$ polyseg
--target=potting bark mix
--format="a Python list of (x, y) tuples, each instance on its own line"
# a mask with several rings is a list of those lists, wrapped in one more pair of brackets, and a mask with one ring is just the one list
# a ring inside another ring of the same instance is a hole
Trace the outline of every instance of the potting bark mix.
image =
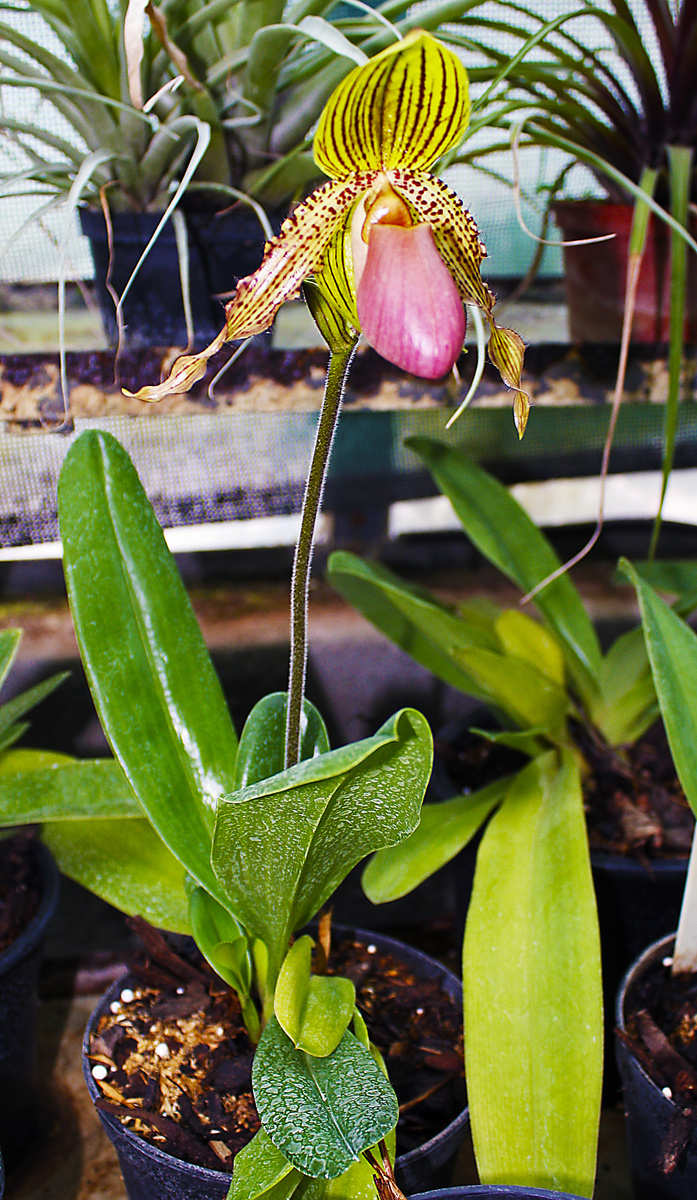
[[(138, 931), (146, 942), (146, 953), (136, 959), (119, 995), (100, 1019), (93, 1034), (89, 1056), (92, 1073), (103, 1095), (97, 1106), (123, 1120), (130, 1129), (178, 1158), (217, 1170), (232, 1171), (234, 1157), (260, 1127), (250, 1083), (254, 1049), (244, 1029), (238, 999), (187, 941), (174, 948), (159, 934), (138, 921)], [(418, 979), (412, 970), (371, 944), (363, 945), (350, 939), (333, 946), (326, 970), (351, 978), (356, 986), (357, 1002), (373, 1041), (382, 1053), (400, 1104), (397, 1151), (401, 1154), (430, 1139), (465, 1108), (461, 1009), (442, 989), (439, 981)]]

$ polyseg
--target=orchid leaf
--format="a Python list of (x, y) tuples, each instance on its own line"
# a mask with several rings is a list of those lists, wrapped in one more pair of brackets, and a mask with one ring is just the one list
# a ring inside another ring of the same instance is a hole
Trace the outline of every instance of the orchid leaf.
[(312, 938), (306, 935), (296, 940), (288, 952), (279, 973), (274, 993), (274, 1012), (279, 1023), (296, 1048), (316, 1057), (326, 1057), (336, 1049), (353, 1016), (355, 1009), (355, 986), (349, 979), (337, 976), (320, 976), (311, 974)]
[[(253, 708), (246, 721), (240, 737), (234, 775), (234, 791), (248, 787), (283, 771), (285, 762), (285, 747), (287, 700), (287, 692), (277, 692), (263, 697)], [(318, 711), (309, 701), (305, 700), (302, 720), (300, 758), (301, 762), (329, 751), (329, 739), (323, 720)]]
[(691, 628), (673, 612), (646, 581), (642, 580), (627, 560), (621, 560), (620, 566), (635, 586), (640, 606), (645, 639), (656, 691), (674, 764), (681, 784), (691, 808), (697, 815), (697, 761), (695, 757), (695, 730), (697, 726), (697, 637)]
[(499, 744), (518, 751), (533, 759), (548, 748), (548, 736), (546, 731), (538, 727), (522, 731), (504, 730), (498, 732), (472, 727), (470, 732), (494, 744)]
[(98, 715), (117, 759), (149, 820), (167, 845), (194, 878), (223, 904), (227, 901), (210, 866), (210, 844), (217, 798), (234, 786), (236, 738), (219, 683), (174, 562), (144, 490), (126, 452), (113, 436), (90, 430), (77, 438), (67, 455), (59, 480), (58, 499), (66, 581), (77, 639)]
[(0, 706), (0, 738), (4, 737), (18, 719), (23, 716), (53, 692), (68, 676), (70, 672), (59, 672), (26, 690)]
[(118, 763), (110, 759), (77, 761), (48, 752), (17, 749), (0, 756), (0, 826), (67, 820), (88, 820), (100, 818), (142, 818), (144, 813)]
[(268, 945), (271, 987), (276, 978), (292, 932), (308, 922), (353, 867), (371, 851), (400, 841), (415, 829), (432, 762), (432, 738), (425, 718), (410, 708), (395, 715), (373, 737), (302, 762), (288, 770), (223, 798), (219, 803), (211, 861), (235, 912), (248, 931)]
[[(407, 439), (406, 444), (425, 462), (439, 488), (450, 500), (466, 534), (482, 554), (526, 593), (559, 567), (560, 562), (545, 536), (502, 484), (456, 449), (434, 440), (420, 437)], [(569, 576), (565, 573), (535, 595), (535, 602), (546, 624), (561, 644), (571, 674), (584, 699), (595, 694), (601, 663), (601, 654), (596, 633), (579, 595)]]
[(0, 631), (0, 686), (3, 684), (9, 672), (16, 655), (17, 651), (22, 635), (21, 629), (8, 628)]
[(561, 737), (565, 718), (571, 709), (571, 702), (565, 690), (525, 660), (480, 649), (455, 652), (456, 659), (473, 679), (491, 704), (502, 710), (524, 731), (534, 727), (544, 729), (551, 738)]
[(501, 645), (493, 630), (493, 621), (470, 620), (467, 615), (454, 612), (423, 591), (403, 582), (380, 564), (363, 562), (360, 558), (346, 551), (336, 551), (329, 556), (327, 575), (333, 587), (382, 632), (440, 679), (476, 698), (484, 700), (489, 699), (487, 691), (479, 687), (454, 655), (455, 648), (481, 647), (496, 650)]
[(194, 884), (189, 891), (189, 921), (196, 944), (215, 971), (239, 994), (248, 996), (250, 992), (252, 967), (248, 941), (243, 928), (233, 915), (224, 908), (200, 886)]
[(235, 1155), (233, 1177), (227, 1200), (290, 1200), (303, 1177), (274, 1144), (262, 1127), (247, 1145)]
[(657, 715), (657, 700), (642, 629), (638, 627), (621, 636), (614, 641), (604, 659), (601, 671), (599, 700), (590, 709), (590, 718), (611, 745), (621, 745), (636, 741), (648, 728)]
[(423, 805), (421, 812), (421, 820), (415, 831), (399, 845), (378, 851), (365, 867), (362, 877), (363, 890), (368, 898), (375, 904), (396, 900), (407, 894), (451, 860), (468, 844), (503, 798), (509, 786), (509, 779), (502, 779), (469, 795), (457, 796), (442, 802)]
[(253, 1063), (252, 1078), (255, 1099), (264, 1130), (274, 1143), (297, 1169), (314, 1178), (336, 1178), (357, 1162), (362, 1152), (375, 1144), (396, 1126), (398, 1115), (397, 1100), (391, 1087), (374, 1058), (351, 1033), (345, 1032), (336, 1050), (325, 1058), (315, 1058), (295, 1048), (273, 1016), (262, 1034)]
[(465, 932), (463, 967), (466, 1070), (474, 1146), (480, 1178), (484, 1184), (521, 1184), (590, 1197), (593, 1190), (602, 1080), (602, 1007), (599, 936), (578, 766), (572, 754), (548, 752), (517, 775), (505, 799), (489, 823), (481, 843)]
[(141, 916), (151, 924), (173, 932), (190, 933), (184, 869), (144, 818), (125, 820), (117, 818), (50, 821), (43, 826), (42, 837), (63, 873), (122, 911), (133, 916)]
[(508, 609), (501, 613), (494, 622), (494, 627), (506, 654), (523, 660), (547, 677), (555, 684), (563, 688), (565, 681), (564, 659), (558, 642), (542, 625), (522, 612)]

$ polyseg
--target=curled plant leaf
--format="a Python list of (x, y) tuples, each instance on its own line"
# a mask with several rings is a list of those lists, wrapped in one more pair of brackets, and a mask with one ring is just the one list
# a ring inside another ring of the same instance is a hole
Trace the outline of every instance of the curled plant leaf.
[[(246, 721), (240, 737), (234, 773), (235, 790), (248, 787), (283, 771), (285, 758), (285, 740), (287, 713), (287, 692), (276, 692), (263, 697), (253, 708)], [(300, 761), (313, 758), (330, 750), (329, 739), (324, 722), (318, 711), (309, 701), (305, 699), (301, 721)]]
[(395, 1127), (398, 1117), (397, 1100), (391, 1087), (374, 1058), (351, 1033), (345, 1032), (336, 1050), (325, 1058), (315, 1058), (296, 1049), (273, 1017), (262, 1034), (253, 1065), (253, 1089), (263, 1128), (275, 1145), (297, 1169), (314, 1178), (334, 1179), (358, 1161), (362, 1152), (377, 1143)]

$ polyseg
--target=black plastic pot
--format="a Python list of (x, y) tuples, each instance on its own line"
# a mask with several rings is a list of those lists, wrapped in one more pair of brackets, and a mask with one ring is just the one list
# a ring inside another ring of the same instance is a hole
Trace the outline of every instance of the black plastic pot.
[(59, 873), (54, 861), (44, 845), (34, 840), (27, 851), (36, 857), (42, 875), (43, 893), (38, 912), (19, 938), (0, 955), (0, 1147), (6, 1166), (11, 1166), (17, 1159), (33, 1131), (33, 1112), (37, 1091), (37, 1064), (38, 984), (42, 947), (47, 927), (56, 907), (59, 888)]
[[(232, 1180), (229, 1174), (185, 1163), (139, 1137), (124, 1126), (115, 1116), (97, 1110), (104, 1130), (116, 1149), (129, 1200), (225, 1200)], [(456, 1115), (446, 1128), (421, 1146), (399, 1156), (395, 1165), (396, 1177), (402, 1189), (409, 1194), (432, 1184), (446, 1184), (451, 1178), (456, 1156), (469, 1124), (469, 1111), (465, 1109)], [(391, 938), (358, 929), (349, 931), (357, 938), (397, 957), (423, 978), (441, 978), (444, 992), (462, 1004), (461, 983), (452, 973), (426, 955)], [(97, 1101), (101, 1094), (92, 1076), (87, 1055), (93, 1030), (102, 1014), (126, 986), (132, 986), (133, 980), (128, 975), (111, 987), (92, 1014), (86, 1028), (83, 1043), (83, 1071), (88, 1090), (93, 1100)], [(335, 926), (337, 934), (348, 931)]]
[(515, 1198), (519, 1200), (580, 1200), (580, 1198), (568, 1193), (552, 1192), (548, 1190), (514, 1185), (502, 1185), (496, 1186), (476, 1185), (431, 1191), (411, 1197), (411, 1200), (471, 1200), (497, 1200), (504, 1197)]
[[(223, 304), (216, 296), (232, 292), (238, 279), (251, 273), (259, 266), (263, 255), (264, 235), (257, 217), (246, 207), (219, 217), (209, 213), (186, 212), (189, 253), (190, 296), (196, 343), (209, 343), (222, 327), (224, 319)], [(185, 345), (187, 339), (177, 251), (173, 224), (168, 221), (141, 267), (124, 303), (127, 344), (131, 347)], [(161, 216), (155, 213), (113, 212), (112, 216), (114, 247), (111, 282), (118, 296), (122, 293)], [(97, 297), (105, 333), (111, 346), (118, 342), (114, 303), (105, 285), (110, 257), (103, 212), (80, 208), (81, 231), (89, 238), (94, 265)], [(271, 222), (278, 231), (280, 218)]]
[[(658, 1170), (657, 1161), (665, 1138), (680, 1112), (673, 1101), (665, 1096), (621, 1040), (616, 1038), (616, 1055), (623, 1086), (631, 1177), (635, 1200), (693, 1200), (697, 1195), (697, 1132), (693, 1132), (674, 1172), (668, 1176)], [(651, 966), (673, 952), (675, 937), (671, 935), (649, 946), (628, 971), (617, 996), (616, 1019), (618, 1029), (624, 1031), (626, 1014), (631, 1011), (633, 987)]]

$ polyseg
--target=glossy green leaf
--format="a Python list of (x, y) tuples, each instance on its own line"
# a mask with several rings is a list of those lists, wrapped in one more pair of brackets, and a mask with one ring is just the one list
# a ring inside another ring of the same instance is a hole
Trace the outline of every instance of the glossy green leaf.
[(549, 752), (518, 773), (503, 804), (489, 822), (480, 847), (463, 948), (463, 971), (466, 1073), (474, 1145), (481, 1182), (488, 1184), (523, 1184), (590, 1197), (593, 1190), (602, 1078), (602, 1008), (599, 937), (578, 766), (572, 754)]
[(411, 835), (398, 845), (378, 851), (365, 867), (362, 876), (363, 889), (367, 897), (375, 904), (396, 900), (405, 895), (455, 857), (478, 831), (505, 794), (510, 781), (505, 778), (469, 795), (461, 795), (439, 803), (426, 804), (422, 807), (420, 823)]
[(326, 901), (353, 866), (373, 850), (399, 842), (415, 829), (432, 762), (432, 738), (426, 720), (411, 708), (395, 715), (372, 737), (307, 761), (223, 799), (219, 804), (211, 860), (236, 914), (248, 930), (267, 944), (269, 951), (269, 973), (273, 985), (292, 933), (306, 923)]
[(656, 691), (672, 756), (679, 779), (692, 810), (697, 814), (697, 757), (695, 753), (695, 731), (697, 727), (697, 636), (637, 573), (627, 560), (621, 560), (621, 567), (634, 584), (639, 601), (646, 644)]
[(627, 744), (637, 740), (655, 719), (658, 703), (646, 649), (643, 631), (640, 626), (622, 635), (614, 641), (603, 661), (600, 678), (600, 692), (597, 700), (588, 713), (592, 721), (611, 745)]
[(58, 501), (66, 580), (78, 645), (100, 720), (136, 796), (165, 843), (197, 881), (224, 904), (226, 900), (210, 867), (210, 844), (217, 798), (234, 787), (235, 735), (219, 683), (174, 562), (144, 490), (126, 452), (112, 436), (89, 430), (72, 443), (59, 478)]
[(252, 969), (251, 955), (245, 931), (236, 919), (199, 885), (189, 887), (189, 921), (193, 936), (199, 949), (216, 972), (241, 996), (250, 996)]
[(263, 1032), (254, 1060), (252, 1076), (254, 1095), (263, 1127), (273, 1142), (300, 1171), (314, 1178), (336, 1178), (356, 1162), (363, 1151), (376, 1143), (395, 1127), (398, 1117), (397, 1101), (392, 1089), (374, 1058), (351, 1033), (345, 1032), (336, 1050), (326, 1058), (315, 1058), (296, 1049), (273, 1017)]
[(302, 1179), (300, 1172), (294, 1168), (285, 1156), (274, 1144), (262, 1128), (255, 1135), (249, 1143), (234, 1156), (233, 1180), (226, 1200), (290, 1200)]
[(281, 1027), (295, 1047), (317, 1057), (326, 1057), (336, 1049), (353, 1016), (355, 1009), (355, 987), (349, 979), (336, 976), (319, 976), (311, 974), (311, 958), (313, 939), (306, 935), (297, 939), (286, 955), (280, 971), (274, 992), (274, 1013)]
[(44, 824), (42, 838), (54, 856), (62, 872), (128, 915), (140, 916), (157, 927), (180, 933), (190, 933), (184, 869), (144, 818), (124, 819), (97, 818), (82, 821), (63, 820)]
[(135, 797), (118, 763), (109, 759), (76, 761), (49, 752), (17, 749), (0, 756), (0, 826), (48, 821), (143, 817), (143, 811)]
[(493, 631), (492, 621), (486, 622), (480, 614), (470, 620), (467, 612), (460, 614), (446, 607), (424, 591), (402, 581), (380, 564), (368, 563), (347, 551), (336, 551), (330, 555), (326, 574), (337, 591), (381, 631), (422, 665), (450, 685), (479, 699), (488, 699), (453, 656), (454, 647), (465, 649), (473, 647), (498, 649), (500, 643)]
[(568, 693), (547, 676), (524, 660), (486, 650), (453, 651), (455, 657), (475, 680), (489, 702), (504, 712), (520, 727), (525, 730), (536, 727), (546, 730), (550, 736), (559, 736), (571, 706)]
[[(234, 776), (234, 789), (238, 790), (252, 785), (283, 771), (285, 762), (285, 749), (287, 692), (277, 692), (263, 697), (253, 708), (246, 721), (240, 737)], [(305, 699), (302, 719), (300, 761), (328, 752), (330, 748), (328, 735), (322, 718), (317, 710), (309, 701)]]
[[(456, 449), (431, 439), (419, 437), (407, 439), (406, 444), (425, 462), (440, 490), (450, 499), (467, 535), (483, 555), (526, 593), (560, 566), (559, 559), (544, 535), (502, 484)], [(579, 595), (569, 576), (565, 574), (536, 594), (535, 603), (552, 632), (560, 639), (570, 672), (582, 695), (589, 698), (595, 691), (600, 668), (601, 656), (596, 633)]]

